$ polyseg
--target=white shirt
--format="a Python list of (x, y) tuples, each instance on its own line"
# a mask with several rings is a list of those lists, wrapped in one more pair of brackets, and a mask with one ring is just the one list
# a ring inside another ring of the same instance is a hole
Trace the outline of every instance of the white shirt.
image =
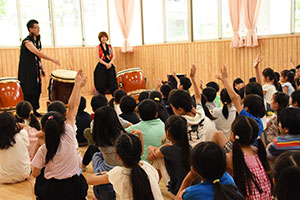
[(282, 88), (287, 87), (288, 89), (288, 93), (286, 93), (290, 96), (292, 93), (293, 91), (294, 93), (294, 89), (295, 90), (290, 82), (287, 82), (282, 84)]
[(265, 92), (265, 98), (267, 103), (270, 104), (273, 96), (273, 94), (277, 92), (276, 87), (272, 84), (264, 84), (262, 88), (264, 92), (265, 90), (266, 94)]
[[(109, 181), (113, 186), (114, 190), (116, 194), (116, 199), (119, 200), (119, 199), (126, 200), (133, 200), (132, 186), (131, 181), (131, 170), (132, 169), (123, 167), (117, 166), (111, 170), (107, 173)], [(148, 177), (150, 184), (153, 196), (155, 200), (163, 200), (163, 199), (159, 185), (159, 176), (157, 170), (152, 166), (146, 162), (141, 160), (142, 165), (141, 167), (146, 173)]]
[(29, 177), (31, 172), (31, 165), (28, 151), (27, 149), (29, 145), (29, 140), (27, 131), (23, 129), (23, 130), (16, 134), (14, 138), (16, 142), (13, 146), (8, 148), (9, 149), (4, 149), (0, 150), (0, 183), (13, 183), (17, 182), (22, 181)]
[(236, 109), (233, 105), (229, 108), (228, 109), (228, 118), (226, 119), (223, 114), (222, 111), (223, 107), (219, 108), (215, 108), (213, 111), (213, 116), (218, 119), (214, 120), (214, 121), (216, 125), (216, 129), (219, 131), (223, 132), (228, 139), (231, 133), (231, 126), (234, 120), (235, 120), (236, 114)]
[(217, 130), (215, 126), (215, 123), (207, 117), (206, 118), (205, 113), (201, 104), (196, 105), (196, 114), (194, 117), (186, 115), (181, 115), (187, 120), (188, 130), (188, 134), (189, 144), (193, 147), (200, 142), (207, 141), (211, 141), (213, 135)]

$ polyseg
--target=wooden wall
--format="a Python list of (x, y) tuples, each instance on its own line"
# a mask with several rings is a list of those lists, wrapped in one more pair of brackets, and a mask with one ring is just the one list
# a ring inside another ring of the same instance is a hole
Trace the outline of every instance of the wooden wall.
[[(291, 35), (287, 36), (281, 36), (262, 38), (259, 39), (259, 47), (253, 48), (244, 48), (234, 49), (230, 48), (230, 40), (207, 41), (201, 42), (148, 45), (134, 47), (134, 52), (123, 54), (118, 47), (114, 48), (116, 59), (115, 63), (118, 71), (128, 68), (134, 68), (138, 67), (142, 69), (144, 75), (147, 79), (147, 88), (154, 88), (158, 79), (167, 80), (166, 74), (173, 72), (189, 74), (189, 68), (194, 62), (197, 66), (197, 78), (206, 82), (211, 80), (215, 80), (215, 76), (219, 71), (220, 67), (224, 64), (228, 66), (231, 80), (237, 77), (247, 80), (254, 75), (252, 64), (257, 54), (261, 52), (262, 60), (261, 68), (267, 67), (271, 67), (277, 71), (287, 68), (291, 68), (289, 61), (291, 55), (295, 64), (300, 63), (300, 58), (298, 55), (300, 52), (300, 35)], [(75, 70), (82, 68), (88, 76), (89, 81), (82, 92), (92, 94), (93, 90), (93, 71), (97, 63), (95, 56), (95, 47), (68, 47), (66, 48), (45, 48), (43, 51), (50, 56), (60, 60), (62, 66), (56, 66), (50, 62), (45, 60), (43, 62), (46, 74), (50, 74), (54, 69), (63, 68), (65, 69), (69, 68)], [(0, 77), (13, 76), (17, 76), (19, 56), (19, 48), (0, 48)], [(47, 75), (43, 80), (42, 97), (46, 97), (49, 78)]]

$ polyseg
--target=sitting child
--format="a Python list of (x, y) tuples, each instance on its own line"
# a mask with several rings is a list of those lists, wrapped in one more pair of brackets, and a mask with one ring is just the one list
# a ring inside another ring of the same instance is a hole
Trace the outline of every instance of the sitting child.
[(124, 90), (120, 89), (118, 89), (114, 91), (113, 97), (109, 102), (109, 106), (113, 107), (115, 110), (118, 116), (122, 113), (120, 107), (120, 101), (123, 96), (127, 95), (127, 94)]
[(122, 112), (119, 116), (125, 120), (126, 120), (132, 123), (132, 124), (136, 124), (141, 121), (140, 120), (135, 111), (136, 107), (137, 106), (136, 101), (132, 96), (129, 95), (123, 96), (120, 101), (120, 108)]
[(207, 100), (207, 101), (206, 105), (211, 113), (213, 110), (213, 109), (217, 108), (217, 104), (214, 101), (216, 97), (217, 94), (215, 89), (211, 87), (206, 87), (208, 88), (203, 89), (202, 95), (203, 94), (206, 96)]
[(297, 90), (293, 92), (290, 97), (290, 104), (291, 106), (296, 108), (300, 108), (300, 90)]
[(87, 141), (84, 136), (84, 133), (83, 133), (85, 129), (90, 127), (91, 119), (91, 115), (84, 111), (84, 110), (86, 107), (86, 99), (83, 97), (81, 97), (79, 106), (76, 118), (76, 125), (77, 129), (76, 134), (77, 132), (76, 136), (79, 146), (85, 146), (88, 144)]
[(210, 83), (209, 81), (206, 85), (206, 87), (211, 87), (215, 89), (217, 94), (216, 95), (216, 99), (215, 97), (214, 101), (217, 105), (218, 108), (222, 107), (221, 106), (220, 96), (218, 95), (219, 89), (220, 89), (218, 84), (216, 82), (212, 81)]
[(171, 107), (168, 99), (169, 95), (170, 91), (171, 93), (172, 87), (171, 89), (170, 85), (166, 84), (164, 84), (160, 87), (160, 91), (162, 95), (162, 102), (165, 107), (167, 110), (169, 116), (174, 114)]

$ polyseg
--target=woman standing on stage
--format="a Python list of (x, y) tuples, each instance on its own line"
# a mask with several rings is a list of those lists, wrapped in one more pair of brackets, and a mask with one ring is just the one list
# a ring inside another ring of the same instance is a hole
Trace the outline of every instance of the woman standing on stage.
[(94, 71), (94, 84), (97, 91), (101, 94), (105, 95), (105, 91), (108, 89), (109, 90), (112, 95), (117, 88), (118, 88), (116, 76), (115, 67), (113, 64), (115, 57), (113, 54), (113, 50), (111, 46), (111, 45), (106, 43), (108, 39), (109, 38), (107, 33), (105, 32), (99, 32), (98, 36), (100, 43), (96, 48), (96, 56), (98, 61), (99, 61)]

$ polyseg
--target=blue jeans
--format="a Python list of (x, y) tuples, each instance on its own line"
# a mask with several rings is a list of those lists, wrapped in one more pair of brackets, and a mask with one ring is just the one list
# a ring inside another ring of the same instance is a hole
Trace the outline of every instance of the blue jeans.
[[(106, 184), (102, 185), (94, 186), (93, 189), (95, 195), (97, 199), (106, 200), (115, 200), (116, 198), (115, 193), (111, 184)], [(103, 156), (101, 152), (95, 152), (92, 159), (93, 172), (96, 173), (100, 173), (104, 171), (109, 171), (115, 166), (108, 165), (104, 160)]]

